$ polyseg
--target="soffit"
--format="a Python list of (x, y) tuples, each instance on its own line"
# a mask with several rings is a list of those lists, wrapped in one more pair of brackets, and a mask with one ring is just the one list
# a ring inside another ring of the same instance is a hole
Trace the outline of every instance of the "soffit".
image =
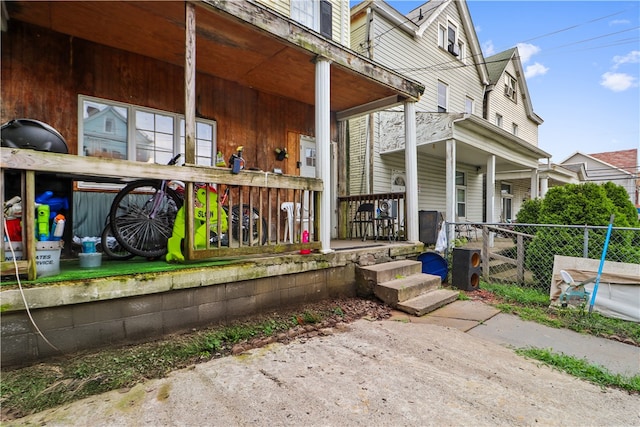
[[(315, 104), (315, 59), (319, 53), (301, 47), (310, 42), (316, 47), (325, 43), (335, 51), (335, 43), (324, 42), (322, 38), (311, 33), (305, 34), (308, 38), (295, 45), (213, 6), (197, 3), (196, 12), (196, 66), (198, 71), (247, 86), (266, 93), (277, 95), (311, 105)], [(26, 1), (7, 3), (10, 20), (19, 20), (50, 29), (54, 31), (153, 58), (179, 66), (184, 66), (185, 38), (185, 3), (181, 1), (107, 2), (95, 1), (69, 1), (39, 2)], [(370, 76), (375, 75), (385, 76), (389, 73), (375, 65), (365, 63), (357, 67), (349, 68), (342, 64), (331, 66), (331, 111), (340, 111), (394, 96), (417, 98), (413, 82), (407, 81), (411, 90), (406, 91)], [(253, 13), (261, 12), (264, 19), (286, 28), (291, 22), (270, 11), (247, 2), (239, 3), (229, 2), (230, 8), (254, 8)], [(346, 51), (340, 53), (344, 61), (362, 64), (364, 60)]]

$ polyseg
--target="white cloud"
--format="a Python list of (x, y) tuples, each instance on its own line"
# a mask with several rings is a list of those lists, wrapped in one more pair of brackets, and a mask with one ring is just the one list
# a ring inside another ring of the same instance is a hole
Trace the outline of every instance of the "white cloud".
[(611, 26), (616, 25), (625, 25), (630, 24), (630, 21), (625, 19), (620, 19), (616, 20), (613, 20), (609, 22), (610, 27)]
[(605, 88), (615, 92), (621, 92), (633, 87), (639, 86), (636, 82), (636, 78), (628, 74), (620, 73), (607, 72), (602, 75), (602, 79), (600, 83)]
[(534, 45), (525, 43), (518, 43), (517, 46), (520, 56), (520, 61), (524, 64), (530, 60), (532, 56), (540, 52), (540, 48)]
[(482, 45), (482, 52), (483, 50), (485, 56), (490, 56), (494, 54), (495, 53), (495, 49), (492, 40), (491, 40), (484, 42)]
[(535, 64), (529, 65), (525, 67), (525, 77), (528, 79), (539, 75), (543, 75), (546, 74), (549, 69), (549, 68), (537, 62)]
[(614, 56), (613, 59), (614, 64), (612, 69), (617, 69), (620, 65), (627, 64), (640, 63), (640, 51), (631, 51), (631, 52), (624, 56)]

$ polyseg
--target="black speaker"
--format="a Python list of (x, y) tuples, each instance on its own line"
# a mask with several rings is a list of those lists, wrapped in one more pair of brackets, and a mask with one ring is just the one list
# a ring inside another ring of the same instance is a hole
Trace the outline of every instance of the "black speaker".
[(462, 290), (469, 291), (475, 290), (479, 288), (481, 272), (481, 250), (477, 249), (473, 249), (453, 248), (453, 258), (452, 262), (453, 266), (452, 273), (452, 285)]

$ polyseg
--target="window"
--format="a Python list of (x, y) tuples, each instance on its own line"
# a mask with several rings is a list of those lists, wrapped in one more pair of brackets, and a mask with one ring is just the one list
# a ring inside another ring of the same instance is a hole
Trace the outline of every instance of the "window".
[(460, 171), (456, 171), (456, 214), (458, 218), (466, 218), (466, 174)]
[(514, 136), (518, 136), (518, 125), (516, 123), (512, 123), (512, 132)]
[(444, 83), (439, 81), (438, 83), (437, 108), (438, 112), (443, 113), (447, 113), (448, 97), (448, 86)]
[(499, 114), (496, 114), (495, 119), (495, 123), (498, 127), (502, 128), (503, 122), (503, 116)]
[(106, 117), (105, 120), (105, 124), (104, 129), (105, 133), (109, 133), (111, 134), (115, 133), (115, 123), (112, 117)]
[(466, 97), (465, 102), (465, 113), (469, 114), (473, 114), (474, 106), (474, 100), (468, 97)]
[(517, 84), (516, 80), (512, 76), (507, 73), (505, 73), (505, 96), (506, 96), (514, 102), (517, 102), (517, 92), (516, 87), (517, 89)]
[[(145, 108), (138, 106), (99, 99), (79, 96), (79, 135), (78, 139), (80, 155), (96, 157), (136, 160), (135, 161), (165, 164), (177, 153), (184, 153), (185, 147), (184, 136), (185, 123), (182, 115)], [(196, 151), (197, 165), (213, 166), (216, 141), (216, 125), (214, 121), (198, 119), (196, 123)]]
[(315, 0), (291, 0), (291, 18), (303, 25), (313, 30), (318, 31), (324, 36), (328, 38), (332, 38), (332, 6), (330, 1), (326, 0), (317, 1)]
[(458, 38), (458, 33), (457, 26), (451, 22), (448, 22), (446, 27), (443, 25), (439, 25), (438, 30), (438, 43), (439, 47), (446, 50), (451, 54), (457, 57), (460, 55), (460, 46)]
[(501, 222), (511, 222), (512, 218), (512, 202), (513, 196), (511, 193), (512, 189), (511, 184), (505, 183), (501, 183)]
[(311, 167), (316, 167), (316, 152), (315, 148), (306, 148), (305, 151), (305, 162), (306, 166)]

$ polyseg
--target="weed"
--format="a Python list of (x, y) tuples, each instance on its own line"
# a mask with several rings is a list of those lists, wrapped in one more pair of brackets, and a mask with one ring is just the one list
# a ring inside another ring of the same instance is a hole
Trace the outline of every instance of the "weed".
[(613, 387), (636, 393), (640, 393), (640, 375), (630, 377), (626, 377), (619, 374), (613, 374), (599, 366), (589, 364), (585, 359), (580, 359), (560, 353), (554, 353), (546, 349), (530, 348), (524, 349), (517, 349), (516, 353), (542, 362), (557, 369), (568, 373), (573, 376), (587, 380), (595, 384), (605, 387)]
[(466, 294), (464, 292), (460, 292), (458, 296), (458, 300), (467, 301), (465, 300), (470, 300), (470, 297)]

